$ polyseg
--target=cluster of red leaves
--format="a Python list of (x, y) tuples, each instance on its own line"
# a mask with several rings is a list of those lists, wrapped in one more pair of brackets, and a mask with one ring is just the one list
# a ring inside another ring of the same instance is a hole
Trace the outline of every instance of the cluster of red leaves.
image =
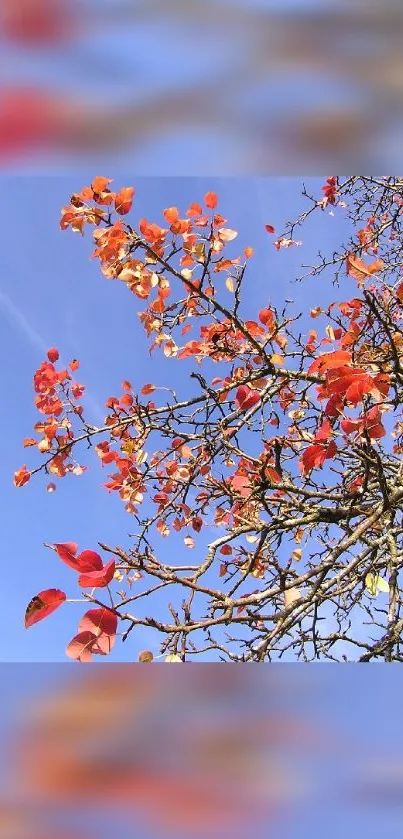
[[(309, 368), (308, 373), (320, 373), (325, 381), (317, 387), (318, 399), (328, 400), (324, 409), (326, 419), (315, 435), (313, 443), (303, 452), (300, 462), (300, 468), (305, 475), (313, 469), (321, 467), (326, 459), (334, 457), (338, 450), (335, 441), (330, 438), (334, 435), (335, 422), (341, 418), (346, 407), (355, 407), (371, 397), (379, 403), (387, 397), (390, 387), (390, 376), (386, 373), (379, 373), (372, 375), (363, 368), (354, 366), (351, 352), (344, 350), (337, 350), (317, 357)], [(356, 419), (341, 419), (340, 426), (343, 431), (348, 434), (355, 431), (361, 434), (366, 430), (371, 439), (378, 439), (385, 434), (380, 418), (381, 414), (379, 407), (376, 406)], [(328, 419), (334, 420), (332, 426)]]
[(337, 187), (337, 179), (334, 175), (326, 179), (326, 183), (322, 188), (322, 192), (324, 193), (324, 197), (327, 203), (334, 205), (336, 203)]
[[(66, 652), (69, 657), (83, 662), (90, 661), (93, 654), (107, 655), (111, 650), (115, 641), (117, 628), (117, 617), (112, 611), (103, 607), (87, 611), (80, 621), (77, 634), (68, 645)], [(105, 565), (97, 552), (90, 550), (84, 550), (77, 556), (78, 545), (74, 543), (56, 543), (53, 547), (61, 560), (79, 574), (78, 585), (84, 589), (88, 588), (92, 590), (107, 587), (113, 579), (115, 572), (115, 559)], [(25, 613), (25, 627), (27, 628), (49, 616), (53, 612), (66, 600), (66, 595), (63, 591), (56, 589), (49, 589), (39, 593), (30, 602)]]
[[(46, 420), (35, 423), (34, 430), (43, 435), (39, 440), (32, 438), (25, 438), (23, 447), (30, 447), (35, 446), (43, 454), (48, 455), (47, 471), (58, 477), (63, 477), (69, 472), (81, 475), (85, 468), (70, 461), (70, 444), (74, 436), (67, 413), (79, 416), (83, 414), (83, 407), (75, 403), (82, 398), (85, 391), (85, 386), (73, 380), (71, 373), (78, 369), (79, 365), (78, 359), (73, 359), (66, 369), (56, 370), (55, 365), (59, 358), (59, 351), (55, 348), (50, 348), (47, 354), (48, 360), (41, 363), (34, 376), (35, 405), (39, 412), (46, 416)], [(24, 464), (14, 475), (14, 483), (18, 488), (30, 481), (31, 473)], [(52, 448), (56, 448), (55, 455), (51, 456)]]

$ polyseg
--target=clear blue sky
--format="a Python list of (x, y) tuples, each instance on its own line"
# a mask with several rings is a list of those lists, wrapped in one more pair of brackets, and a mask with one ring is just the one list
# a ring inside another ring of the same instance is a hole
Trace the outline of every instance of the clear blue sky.
[[(59, 230), (60, 209), (73, 193), (98, 174), (116, 174), (89, 170), (86, 174), (46, 177), (2, 177), (2, 264), (0, 294), (2, 364), (0, 373), (3, 399), (1, 440), (2, 444), (3, 558), (3, 582), (0, 595), (0, 661), (64, 661), (64, 647), (75, 633), (84, 604), (65, 604), (59, 611), (27, 631), (22, 628), (24, 609), (34, 594), (53, 585), (67, 591), (69, 597), (76, 597), (75, 574), (44, 546), (43, 542), (77, 541), (81, 548), (97, 548), (97, 541), (128, 546), (132, 523), (120, 500), (99, 485), (106, 479), (95, 456), (87, 473), (79, 479), (71, 476), (57, 482), (57, 492), (48, 495), (41, 475), (19, 490), (13, 487), (12, 474), (23, 463), (35, 465), (35, 450), (22, 449), (22, 439), (30, 435), (39, 416), (33, 405), (32, 375), (50, 346), (58, 346), (65, 362), (76, 356), (81, 362), (79, 381), (87, 385), (86, 410), (95, 423), (103, 419), (105, 398), (119, 391), (122, 378), (128, 378), (138, 390), (147, 381), (164, 384), (168, 381), (182, 394), (186, 392), (190, 363), (166, 359), (158, 352), (149, 357), (147, 340), (136, 314), (142, 303), (100, 274), (98, 262), (90, 259), (93, 246), (89, 228), (85, 237)], [(313, 260), (317, 247), (337, 245), (345, 225), (338, 214), (317, 213), (302, 235), (304, 246), (277, 253), (263, 227), (270, 222), (280, 231), (285, 220), (294, 216), (302, 206), (301, 179), (227, 179), (203, 178), (175, 179), (140, 179), (126, 173), (116, 177), (116, 186), (135, 185), (137, 194), (131, 217), (135, 221), (142, 216), (162, 222), (162, 209), (173, 204), (185, 210), (191, 200), (200, 200), (210, 188), (219, 194), (219, 208), (240, 235), (234, 244), (237, 254), (248, 244), (256, 249), (250, 264), (245, 315), (253, 316), (269, 302), (279, 305), (285, 297), (294, 297), (303, 310), (338, 296), (323, 280), (311, 280), (303, 284), (290, 284), (301, 262)], [(131, 646), (117, 644), (110, 660), (136, 660), (139, 649), (150, 648), (157, 652), (157, 639), (153, 632), (141, 629), (131, 635)], [(311, 180), (308, 185), (319, 195), (323, 177)], [(305, 328), (316, 325), (308, 318)]]

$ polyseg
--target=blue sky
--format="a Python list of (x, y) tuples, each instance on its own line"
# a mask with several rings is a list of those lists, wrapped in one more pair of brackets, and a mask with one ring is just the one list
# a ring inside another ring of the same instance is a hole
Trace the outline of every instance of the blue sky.
[[(2, 426), (3, 580), (0, 596), (0, 661), (64, 661), (64, 651), (84, 610), (83, 604), (67, 604), (47, 620), (26, 631), (22, 628), (24, 611), (31, 597), (46, 587), (59, 587), (75, 598), (75, 574), (42, 544), (76, 540), (82, 548), (96, 549), (98, 540), (113, 545), (128, 545), (132, 522), (119, 499), (99, 486), (106, 478), (95, 456), (87, 462), (93, 465), (81, 479), (72, 476), (57, 482), (57, 492), (48, 495), (45, 481), (39, 476), (20, 490), (13, 487), (12, 474), (23, 463), (35, 465), (35, 451), (21, 448), (23, 438), (30, 435), (39, 416), (33, 405), (32, 375), (50, 346), (57, 346), (65, 363), (75, 356), (82, 362), (78, 379), (88, 387), (84, 404), (89, 418), (96, 422), (103, 420), (105, 398), (120, 391), (120, 382), (127, 377), (138, 391), (145, 382), (170, 384), (182, 394), (187, 393), (187, 377), (192, 364), (167, 359), (155, 352), (150, 359), (147, 340), (136, 314), (142, 304), (119, 285), (105, 279), (100, 273), (98, 263), (90, 258), (93, 247), (89, 229), (84, 238), (59, 229), (60, 210), (72, 194), (100, 172), (89, 171), (75, 175), (39, 177), (1, 177), (1, 187), (4, 210), (2, 224), (2, 266), (0, 290), (1, 343), (3, 362), (0, 373), (3, 398)], [(338, 297), (324, 280), (310, 280), (302, 284), (291, 284), (301, 263), (314, 258), (317, 248), (337, 244), (346, 226), (338, 214), (317, 213), (302, 235), (304, 246), (277, 253), (263, 227), (271, 222), (278, 230), (305, 205), (301, 196), (301, 179), (134, 178), (130, 173), (116, 175), (116, 186), (135, 185), (136, 195), (131, 217), (134, 222), (143, 216), (160, 223), (164, 207), (176, 205), (184, 211), (192, 200), (201, 200), (207, 189), (217, 191), (220, 210), (240, 235), (234, 244), (237, 253), (247, 245), (255, 247), (255, 256), (250, 263), (245, 315), (253, 316), (267, 303), (281, 304), (285, 297), (293, 297), (301, 310)], [(150, 648), (157, 652), (157, 638), (151, 630), (140, 630), (131, 636), (131, 646), (118, 644), (110, 659), (115, 661), (136, 660), (139, 649)], [(318, 195), (325, 177), (309, 180), (309, 188)], [(316, 324), (308, 319), (304, 324), (309, 329)]]

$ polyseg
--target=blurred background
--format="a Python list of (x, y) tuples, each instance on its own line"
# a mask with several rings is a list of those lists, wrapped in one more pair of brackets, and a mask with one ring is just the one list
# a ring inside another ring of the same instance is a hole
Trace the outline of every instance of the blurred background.
[(125, 839), (140, 836), (144, 839), (212, 839), (253, 837), (310, 837), (324, 834), (327, 838), (362, 835), (369, 839), (397, 832), (402, 810), (403, 767), (400, 704), (402, 680), (398, 670), (382, 665), (367, 668), (323, 666), (307, 668), (290, 665), (265, 667), (209, 664), (181, 669), (117, 665), (87, 667), (55, 665), (8, 665), (2, 665), (2, 678), (0, 827), (2, 839), (107, 839), (112, 835)]
[(152, 175), (295, 173), (314, 174), (326, 170), (346, 174), (358, 167), (385, 172), (400, 162), (403, 79), (401, 3), (391, 0), (183, 0), (0, 0), (0, 46), (2, 58), (0, 98), (0, 169), (15, 172), (50, 172), (91, 163), (114, 173), (121, 166)]

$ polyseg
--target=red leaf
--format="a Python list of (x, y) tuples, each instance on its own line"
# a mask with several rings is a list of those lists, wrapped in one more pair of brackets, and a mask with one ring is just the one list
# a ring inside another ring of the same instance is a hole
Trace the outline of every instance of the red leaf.
[(307, 448), (303, 453), (300, 460), (300, 467), (305, 475), (315, 468), (321, 467), (326, 459), (333, 458), (337, 451), (337, 448), (333, 440), (327, 446), (320, 443), (315, 443), (307, 447)]
[(272, 310), (268, 308), (265, 308), (259, 311), (259, 320), (266, 326), (270, 329), (272, 329), (275, 323), (274, 315)]
[(237, 389), (236, 396), (236, 402), (238, 403), (239, 407), (246, 411), (251, 408), (255, 405), (260, 401), (260, 395), (258, 391), (252, 390), (246, 385), (242, 385)]
[(207, 192), (204, 197), (204, 202), (207, 207), (211, 209), (213, 209), (217, 206), (218, 200), (217, 196), (215, 192)]
[(268, 224), (266, 224), (265, 227), (266, 232), (270, 234), (274, 234), (275, 233), (275, 229), (272, 225)]
[(47, 352), (47, 356), (50, 362), (52, 363), (56, 362), (59, 358), (59, 353), (57, 349), (55, 348), (50, 348)]
[(360, 376), (356, 376), (346, 390), (346, 401), (347, 401), (354, 405), (358, 404), (366, 394), (370, 393), (373, 383), (371, 377), (366, 374)]
[(105, 633), (100, 633), (97, 637), (96, 643), (92, 646), (91, 651), (93, 654), (108, 655), (113, 648), (116, 640), (116, 635), (112, 635)]
[(97, 637), (93, 632), (87, 631), (79, 633), (71, 640), (66, 649), (66, 654), (68, 657), (78, 661), (87, 663), (92, 660), (92, 653), (94, 645), (97, 643)]
[(115, 560), (112, 560), (106, 565), (102, 569), (86, 573), (80, 574), (78, 581), (79, 586), (83, 588), (94, 588), (105, 587), (112, 581), (115, 571)]
[(78, 627), (80, 632), (89, 631), (98, 636), (105, 633), (108, 636), (112, 636), (116, 635), (117, 627), (117, 616), (110, 610), (105, 608), (89, 609), (81, 619)]
[(315, 441), (327, 441), (332, 435), (332, 428), (329, 421), (326, 418), (315, 435)]
[(347, 434), (354, 433), (360, 430), (362, 426), (362, 420), (346, 418), (341, 421), (340, 426), (343, 431)]
[(41, 592), (31, 600), (26, 610), (25, 617), (25, 628), (29, 627), (45, 618), (57, 609), (66, 599), (66, 594), (62, 591), (58, 589), (49, 589)]
[(81, 553), (77, 558), (77, 569), (81, 572), (88, 572), (97, 571), (103, 569), (103, 563), (100, 555), (94, 551), (86, 550)]
[(117, 194), (115, 198), (115, 206), (116, 212), (122, 215), (127, 214), (130, 210), (132, 206), (134, 193), (135, 191), (133, 187), (123, 187)]
[(69, 542), (71, 543), (56, 543), (54, 547), (60, 559), (72, 568), (77, 571), (79, 570), (77, 558), (75, 555), (78, 549), (78, 545), (75, 543)]

